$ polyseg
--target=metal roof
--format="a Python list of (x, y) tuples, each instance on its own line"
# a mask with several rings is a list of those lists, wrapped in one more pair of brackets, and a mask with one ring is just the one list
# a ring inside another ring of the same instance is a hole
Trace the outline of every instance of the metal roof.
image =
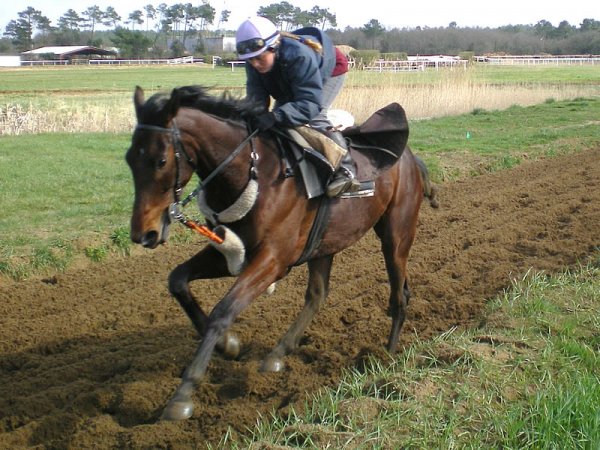
[(47, 46), (36, 49), (28, 51), (22, 53), (23, 55), (46, 54), (53, 54), (57, 56), (64, 57), (71, 55), (82, 54), (112, 55), (116, 52), (109, 50), (105, 50), (100, 48), (89, 46)]

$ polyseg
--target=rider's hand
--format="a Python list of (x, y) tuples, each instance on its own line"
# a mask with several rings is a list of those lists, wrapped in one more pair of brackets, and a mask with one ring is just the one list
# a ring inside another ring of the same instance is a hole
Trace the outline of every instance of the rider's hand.
[(261, 131), (265, 131), (271, 128), (276, 124), (275, 115), (271, 112), (266, 112), (260, 114), (256, 116), (251, 119), (251, 125), (253, 129)]

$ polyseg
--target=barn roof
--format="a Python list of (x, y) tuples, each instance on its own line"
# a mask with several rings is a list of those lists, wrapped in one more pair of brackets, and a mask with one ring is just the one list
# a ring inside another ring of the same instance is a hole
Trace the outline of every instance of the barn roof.
[(97, 55), (115, 55), (114, 51), (99, 48), (91, 46), (48, 46), (24, 52), (21, 54), (26, 55), (53, 54), (60, 58), (76, 55), (88, 55), (92, 54)]

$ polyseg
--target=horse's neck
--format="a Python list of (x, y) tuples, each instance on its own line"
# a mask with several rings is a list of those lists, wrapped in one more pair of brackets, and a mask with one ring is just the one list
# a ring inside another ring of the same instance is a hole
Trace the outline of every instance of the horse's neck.
[[(204, 116), (194, 121), (194, 126), (183, 131), (194, 139), (196, 144), (197, 173), (202, 181), (210, 176), (229, 155), (240, 145), (247, 135), (244, 130), (229, 123), (210, 116)], [(205, 189), (207, 202), (211, 208), (219, 211), (231, 205), (239, 196), (249, 182), (250, 170), (250, 158), (249, 151), (246, 147), (240, 154), (220, 170), (218, 174), (207, 185)]]

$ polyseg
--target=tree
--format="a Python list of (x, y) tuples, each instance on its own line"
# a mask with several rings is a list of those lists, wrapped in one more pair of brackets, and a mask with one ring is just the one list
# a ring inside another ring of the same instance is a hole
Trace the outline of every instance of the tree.
[(554, 28), (550, 21), (544, 20), (539, 20), (534, 26), (535, 33), (540, 37), (544, 39), (548, 39), (552, 37), (554, 30)]
[(58, 25), (60, 29), (64, 30), (75, 31), (79, 31), (81, 26), (82, 20), (75, 10), (69, 9), (59, 18)]
[(215, 17), (216, 12), (214, 8), (207, 2), (203, 2), (203, 4), (198, 7), (198, 14), (200, 21), (200, 27), (199, 27), (202, 32), (205, 28), (209, 25), (213, 24)]
[(37, 10), (32, 7), (28, 7), (27, 9), (18, 13), (19, 19), (10, 21), (5, 28), (4, 36), (9, 37), (16, 48), (21, 51), (31, 50), (33, 47), (33, 34), (34, 30), (39, 28), (43, 29), (49, 27), (50, 21), (44, 16), (42, 16), (41, 11)]
[(146, 18), (146, 31), (148, 31), (149, 27), (150, 19), (154, 20), (156, 17), (157, 10), (155, 8), (152, 4), (149, 4), (144, 7), (144, 10)]
[(585, 18), (587, 19), (583, 19), (582, 23), (580, 25), (580, 30), (583, 31), (591, 31), (600, 30), (600, 21), (595, 20), (590, 18)]
[(553, 35), (553, 37), (560, 39), (564, 39), (568, 37), (575, 32), (575, 27), (571, 26), (568, 21), (565, 20), (560, 22)]
[(59, 34), (57, 37), (57, 44), (62, 45), (74, 45), (80, 41), (80, 28), (82, 20), (78, 13), (71, 8), (58, 19)]
[(46, 39), (49, 34), (53, 31), (54, 31), (54, 27), (51, 26), (51, 22), (47, 17), (43, 16), (41, 16), (38, 21), (37, 26), (37, 27), (40, 32), (41, 38), (41, 42), (42, 46), (47, 44), (46, 43)]
[(194, 24), (200, 17), (200, 12), (198, 7), (195, 7), (188, 3), (183, 6), (183, 33), (181, 42), (185, 50), (185, 43), (189, 32), (194, 30)]
[(331, 13), (330, 13), (328, 9), (323, 9), (317, 6), (315, 6), (310, 10), (309, 15), (312, 17), (314, 26), (321, 27), (319, 28), (324, 29), (327, 24), (329, 24), (333, 27), (337, 27), (336, 15)]
[(172, 29), (172, 22), (170, 18), (168, 5), (166, 3), (162, 3), (157, 6), (158, 18), (155, 29), (156, 31), (155, 38), (153, 43), (153, 47), (156, 47), (156, 43), (162, 34), (165, 38), (165, 49), (167, 46), (167, 38)]
[(111, 26), (116, 29), (118, 25), (121, 20), (121, 17), (112, 6), (110, 6), (106, 9), (104, 18), (105, 20), (103, 23), (104, 25)]
[(15, 20), (11, 20), (6, 26), (3, 35), (9, 38), (11, 42), (20, 52), (26, 51), (32, 49), (32, 32), (31, 28), (27, 26), (26, 22)]
[(96, 24), (101, 23), (105, 19), (106, 15), (97, 5), (92, 5), (94, 6), (89, 7), (81, 13), (83, 17), (82, 21), (89, 26), (91, 32), (91, 36), (90, 41), (93, 41)]
[(381, 36), (385, 33), (385, 28), (380, 24), (378, 20), (372, 19), (360, 29), (365, 34), (366, 38), (371, 40), (371, 49), (375, 49), (375, 43), (377, 38)]
[(184, 18), (184, 4), (175, 4), (168, 8), (167, 15), (167, 19), (171, 29), (172, 36), (172, 40), (176, 40), (175, 39), (180, 29), (182, 22)]
[(297, 16), (296, 8), (287, 1), (283, 1), (278, 4), (271, 4), (265, 7), (260, 7), (257, 12), (257, 15), (262, 16), (270, 20), (281, 30), (289, 30), (294, 24), (296, 14)]
[(218, 23), (217, 28), (220, 28), (222, 23), (227, 23), (231, 14), (231, 11), (229, 10), (223, 10), (221, 13)]
[(127, 23), (130, 23), (132, 26), (132, 30), (135, 30), (135, 24), (136, 24), (140, 25), (144, 23), (143, 16), (143, 14), (141, 10), (134, 10), (133, 12), (129, 14)]
[(148, 49), (152, 43), (152, 42), (143, 32), (130, 30), (119, 26), (115, 31), (111, 40), (115, 46), (119, 49), (119, 52), (122, 57), (133, 58), (141, 58), (147, 55)]

